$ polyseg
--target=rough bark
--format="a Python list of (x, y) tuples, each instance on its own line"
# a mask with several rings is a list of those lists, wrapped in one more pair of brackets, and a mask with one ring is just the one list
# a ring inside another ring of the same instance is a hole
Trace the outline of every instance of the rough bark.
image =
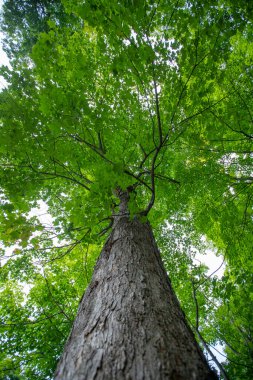
[(148, 223), (143, 224), (137, 219), (130, 221), (125, 209), (122, 205), (120, 217), (116, 218), (113, 230), (102, 251), (94, 271), (92, 281), (80, 303), (78, 313), (55, 375), (55, 380), (122, 380), (161, 380), (165, 379), (176, 380), (206, 380), (217, 379), (216, 375), (211, 371), (187, 323), (163, 266), (151, 229)]

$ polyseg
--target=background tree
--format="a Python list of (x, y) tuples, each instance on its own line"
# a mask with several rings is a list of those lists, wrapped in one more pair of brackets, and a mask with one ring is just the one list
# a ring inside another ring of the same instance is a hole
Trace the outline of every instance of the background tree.
[[(112, 189), (134, 186), (135, 190), (130, 200), (131, 216), (140, 213), (148, 217), (154, 229), (168, 269), (175, 289), (199, 339), (212, 345), (223, 341), (227, 358), (225, 368), (232, 379), (249, 379), (252, 371), (252, 312), (247, 301), (252, 298), (252, 134), (252, 6), (246, 1), (204, 1), (153, 2), (149, 1), (97, 1), (75, 2), (20, 2), (6, 1), (3, 10), (3, 29), (6, 35), (5, 46), (13, 69), (2, 67), (2, 74), (9, 86), (1, 92), (1, 230), (1, 237), (5, 246), (17, 244), (1, 269), (3, 297), (3, 348), (1, 368), (4, 377), (10, 372), (25, 379), (50, 378), (73, 320), (78, 302), (91, 276), (92, 268), (105, 237), (98, 236), (107, 232), (113, 208), (117, 202)], [(226, 270), (222, 279), (207, 276), (204, 266), (196, 266), (195, 255), (204, 234), (226, 261)], [(29, 212), (40, 200), (45, 201), (53, 218), (52, 225), (45, 225), (35, 217), (29, 217)], [(30, 283), (29, 295), (22, 295), (22, 283)], [(53, 339), (49, 343), (47, 332), (49, 327)]]

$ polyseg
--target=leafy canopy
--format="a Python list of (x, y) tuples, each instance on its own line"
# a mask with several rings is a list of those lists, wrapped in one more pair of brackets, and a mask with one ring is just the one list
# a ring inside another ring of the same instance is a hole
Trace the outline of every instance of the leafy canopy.
[[(248, 301), (253, 298), (251, 252), (253, 244), (252, 231), (252, 106), (253, 80), (252, 3), (243, 0), (185, 1), (146, 0), (24, 1), (5, 0), (2, 14), (2, 29), (5, 34), (4, 45), (12, 67), (1, 67), (1, 74), (9, 85), (0, 94), (1, 120), (0, 162), (1, 214), (1, 230), (3, 265), (1, 269), (3, 349), (0, 367), (1, 378), (47, 379), (51, 376), (74, 317), (78, 302), (90, 278), (95, 260), (118, 206), (114, 191), (118, 187), (131, 188), (130, 213), (144, 219), (148, 217), (155, 230), (169, 274), (188, 318), (205, 349), (220, 342), (225, 348), (223, 375), (235, 379), (249, 379), (253, 364), (252, 311)], [(208, 275), (205, 266), (196, 264), (196, 253), (211, 247), (224, 256), (227, 267), (222, 278)], [(45, 202), (51, 215), (49, 224), (29, 212), (40, 203)], [(29, 291), (22, 291), (23, 284), (29, 284)]]

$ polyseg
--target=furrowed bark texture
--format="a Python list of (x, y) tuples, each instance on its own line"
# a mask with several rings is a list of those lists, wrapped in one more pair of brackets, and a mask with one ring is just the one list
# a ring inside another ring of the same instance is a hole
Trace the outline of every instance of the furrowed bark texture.
[(210, 370), (193, 334), (189, 328), (165, 271), (149, 224), (143, 224), (137, 220), (130, 221), (128, 216), (120, 216), (116, 221), (112, 232), (103, 249), (95, 269), (91, 283), (81, 301), (76, 319), (62, 356), (57, 368), (55, 380), (122, 380), (161, 380), (165, 379), (176, 380), (206, 380), (217, 379), (216, 375)]

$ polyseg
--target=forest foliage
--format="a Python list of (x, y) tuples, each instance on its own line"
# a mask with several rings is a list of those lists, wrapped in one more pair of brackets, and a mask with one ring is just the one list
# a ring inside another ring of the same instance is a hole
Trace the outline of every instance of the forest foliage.
[[(252, 258), (253, 236), (252, 232), (253, 173), (252, 169), (253, 113), (253, 3), (245, 0), (172, 0), (84, 0), (38, 0), (32, 1), (6, 0), (3, 6), (1, 22), (5, 48), (11, 67), (2, 66), (0, 72), (7, 84), (0, 94), (0, 179), (1, 201), (0, 209), (1, 267), (1, 326), (0, 379), (51, 379), (52, 375), (74, 319), (78, 304), (91, 277), (96, 259), (107, 236), (110, 232), (112, 215), (117, 211), (117, 199), (113, 193), (117, 187), (133, 189), (129, 205), (131, 216), (137, 215), (144, 220), (148, 218), (154, 230), (164, 263), (188, 320), (203, 349), (211, 355), (210, 348), (222, 345), (224, 359), (219, 368), (223, 379), (250, 380), (253, 372), (253, 263)], [(206, 266), (196, 260), (199, 253), (207, 254), (211, 250), (223, 258), (224, 275), (209, 274)], [(48, 222), (30, 212), (43, 202), (50, 215)], [(215, 354), (210, 359), (218, 365)]]

